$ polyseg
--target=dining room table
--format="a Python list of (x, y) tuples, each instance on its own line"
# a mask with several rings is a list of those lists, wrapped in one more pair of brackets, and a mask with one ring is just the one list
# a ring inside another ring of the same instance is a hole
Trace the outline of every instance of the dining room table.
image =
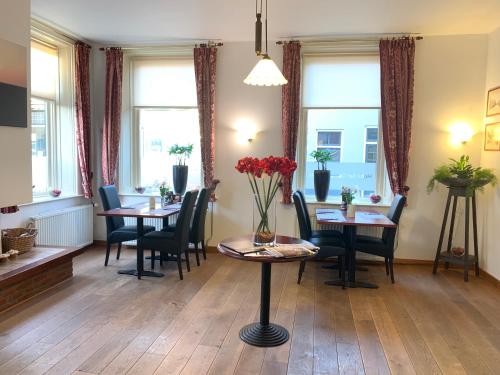
[[(316, 221), (318, 225), (337, 225), (342, 226), (345, 240), (347, 261), (348, 278), (344, 287), (357, 288), (379, 288), (376, 284), (365, 281), (356, 280), (356, 239), (358, 227), (396, 228), (398, 226), (385, 215), (377, 210), (369, 208), (356, 209), (354, 217), (348, 217), (347, 212), (339, 209), (329, 208), (316, 208)], [(330, 280), (325, 282), (327, 285), (344, 286), (343, 280)]]
[(316, 247), (312, 244), (303, 240), (289, 236), (277, 235), (275, 245), (271, 248), (281, 252), (280, 245), (289, 249), (296, 247), (306, 247), (315, 251), (306, 251), (305, 254), (296, 254), (282, 255), (278, 257), (267, 254), (267, 251), (261, 246), (253, 246), (253, 235), (243, 235), (225, 239), (218, 244), (217, 249), (222, 254), (237, 260), (261, 263), (261, 288), (260, 311), (260, 318), (259, 322), (249, 324), (241, 328), (240, 333), (240, 339), (248, 344), (259, 347), (273, 347), (281, 345), (288, 341), (289, 337), (289, 333), (287, 329), (280, 325), (270, 322), (271, 269), (272, 263), (284, 263), (302, 261), (312, 259), (316, 256)]
[[(176, 215), (180, 212), (181, 203), (175, 203), (167, 205), (164, 209), (160, 204), (156, 203), (154, 208), (150, 208), (149, 202), (133, 205), (129, 205), (104, 211), (98, 212), (96, 216), (113, 217), (127, 217), (136, 218), (137, 232), (137, 238), (144, 236), (144, 218), (163, 219), (163, 227), (167, 226), (169, 217)], [(164, 273), (144, 270), (144, 258), (143, 249), (137, 244), (137, 255), (136, 268), (134, 269), (118, 270), (119, 274), (133, 275), (141, 279), (142, 276), (157, 277), (163, 277)]]

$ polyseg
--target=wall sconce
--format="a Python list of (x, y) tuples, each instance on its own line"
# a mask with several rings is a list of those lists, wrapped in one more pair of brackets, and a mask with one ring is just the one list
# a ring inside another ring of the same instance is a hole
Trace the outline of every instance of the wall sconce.
[(451, 138), (453, 144), (465, 144), (470, 141), (474, 134), (474, 130), (472, 128), (468, 123), (464, 122), (458, 122), (453, 124), (450, 128)]
[(235, 126), (237, 134), (238, 143), (242, 144), (246, 143), (250, 143), (256, 138), (257, 130), (256, 124), (250, 120), (246, 119), (240, 119), (236, 122)]

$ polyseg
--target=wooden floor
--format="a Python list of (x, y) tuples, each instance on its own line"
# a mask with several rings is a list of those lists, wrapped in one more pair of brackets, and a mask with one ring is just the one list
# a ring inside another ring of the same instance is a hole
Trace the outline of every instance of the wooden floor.
[(239, 328), (258, 319), (260, 273), (259, 264), (232, 260), (216, 254), (209, 254), (209, 260), (185, 275), (184, 281), (178, 281), (176, 265), (172, 262), (165, 267), (166, 278), (139, 280), (133, 277), (116, 274), (117, 270), (134, 264), (134, 251), (126, 250), (120, 261), (112, 260), (107, 268), (103, 267), (104, 249), (93, 248), (75, 259), (75, 277), (52, 290), (0, 316), (0, 374), (214, 374), (390, 374), (430, 374), (441, 373), (498, 374), (500, 365), (500, 291), (487, 280), (472, 278), (466, 285), (458, 271), (442, 271), (433, 277), (429, 266), (396, 266), (396, 285), (390, 284), (382, 267), (374, 266), (361, 276), (379, 284), (379, 290), (344, 290), (322, 284), (332, 274), (318, 263), (308, 263), (301, 286), (296, 285), (298, 263), (273, 265), (271, 320), (287, 327), (292, 335), (290, 341), (280, 347), (267, 350), (244, 345), (238, 337)]

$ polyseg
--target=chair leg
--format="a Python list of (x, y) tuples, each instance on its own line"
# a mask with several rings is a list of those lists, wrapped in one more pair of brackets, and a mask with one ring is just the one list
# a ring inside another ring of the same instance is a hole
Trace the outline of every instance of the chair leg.
[[(190, 272), (190, 267), (189, 250), (187, 249), (186, 248), (185, 253), (186, 263), (187, 271)], [(180, 258), (180, 253), (179, 256)]]
[(120, 258), (122, 244), (120, 241), (118, 244), (117, 254), (116, 259), (119, 260)]
[(177, 255), (177, 261), (178, 269), (180, 280), (183, 280), (183, 275), (181, 259), (180, 255), (181, 254)]
[(300, 284), (302, 277), (303, 271), (304, 273), (306, 263), (305, 261), (301, 261), (300, 264), (299, 268), (298, 279), (297, 283)]
[(342, 290), (343, 289), (345, 289), (346, 279), (346, 271), (345, 262), (341, 259), (345, 257), (339, 257), (339, 266), (341, 270)]
[(391, 281), (394, 285), (395, 282), (394, 276), (393, 263), (393, 258), (390, 258), (389, 261), (389, 265)]
[(161, 252), (160, 254), (160, 266), (163, 266), (163, 260), (164, 256)]
[(154, 269), (155, 259), (155, 250), (151, 250), (151, 269)]
[(105, 261), (104, 265), (107, 266), (108, 264), (111, 247), (111, 244), (108, 242), (107, 241), (106, 252)]
[(195, 248), (195, 252), (196, 262), (198, 267), (200, 266), (199, 251), (198, 247), (198, 243), (196, 243), (194, 244)]
[(388, 259), (387, 257), (383, 258), (385, 259), (386, 275), (389, 275), (389, 264)]
[(340, 278), (342, 277), (343, 261), (341, 256), (340, 256), (338, 257), (337, 258), (337, 263), (338, 267), (339, 277)]
[(206, 245), (204, 240), (201, 241), (202, 247), (202, 251), (204, 260), (206, 260), (207, 259), (206, 254)]

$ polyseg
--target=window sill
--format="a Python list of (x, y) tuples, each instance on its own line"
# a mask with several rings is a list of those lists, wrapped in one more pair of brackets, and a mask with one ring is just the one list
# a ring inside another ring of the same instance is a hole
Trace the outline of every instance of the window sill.
[(33, 197), (33, 201), (28, 203), (21, 204), (19, 205), (20, 207), (33, 205), (58, 201), (83, 197), (83, 195), (65, 195), (57, 197), (53, 197), (48, 195), (46, 196), (41, 196)]
[[(309, 205), (333, 206), (340, 206), (342, 202), (339, 200), (334, 199), (328, 200), (324, 202), (317, 202), (314, 198), (310, 198), (306, 197), (306, 203)], [(375, 204), (369, 201), (360, 201), (358, 202), (354, 202), (353, 204), (358, 207), (375, 207), (373, 208), (379, 207), (386, 208), (391, 206), (391, 202), (385, 202), (381, 201), (381, 202)]]

